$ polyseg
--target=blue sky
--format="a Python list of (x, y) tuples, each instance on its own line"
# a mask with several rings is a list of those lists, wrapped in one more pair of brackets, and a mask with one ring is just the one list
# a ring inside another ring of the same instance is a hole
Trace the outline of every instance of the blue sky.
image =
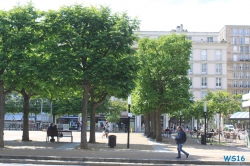
[[(110, 7), (114, 12), (119, 12), (123, 11), (127, 12), (129, 16), (133, 17), (137, 17), (141, 22), (140, 30), (147, 31), (170, 31), (171, 29), (175, 29), (177, 25), (183, 24), (184, 28), (191, 32), (217, 32), (221, 30), (224, 25), (250, 25), (249, 19), (250, 13), (250, 0), (33, 0), (34, 5), (38, 8), (44, 10), (52, 9), (56, 10), (63, 5), (70, 5), (75, 3), (82, 4), (87, 6), (92, 5), (96, 6), (100, 5), (106, 5)], [(24, 4), (30, 0), (8, 0), (1, 3), (0, 8), (2, 10), (8, 10), (18, 3), (20, 4)]]

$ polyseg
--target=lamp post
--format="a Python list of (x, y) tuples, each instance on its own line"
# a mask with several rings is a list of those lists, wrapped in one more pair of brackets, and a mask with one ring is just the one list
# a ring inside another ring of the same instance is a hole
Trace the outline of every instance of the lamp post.
[(181, 125), (181, 121), (182, 111), (180, 111), (180, 127)]
[(129, 149), (129, 139), (130, 135), (129, 137), (130, 131), (130, 117), (129, 112), (130, 114), (131, 101), (131, 97), (129, 94), (128, 99), (128, 124), (127, 129), (128, 127), (127, 132), (128, 130), (127, 144), (127, 149)]
[(206, 145), (206, 123), (207, 111), (206, 100), (204, 100), (204, 111), (205, 123), (205, 127), (204, 125), (205, 129), (204, 127), (205, 140), (204, 145)]

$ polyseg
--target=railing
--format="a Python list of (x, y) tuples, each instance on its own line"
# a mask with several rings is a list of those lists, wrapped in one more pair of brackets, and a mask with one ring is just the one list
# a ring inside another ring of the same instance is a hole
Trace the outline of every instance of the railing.
[(224, 41), (210, 41), (196, 40), (192, 40), (193, 43), (203, 43), (216, 44), (224, 44), (228, 42)]

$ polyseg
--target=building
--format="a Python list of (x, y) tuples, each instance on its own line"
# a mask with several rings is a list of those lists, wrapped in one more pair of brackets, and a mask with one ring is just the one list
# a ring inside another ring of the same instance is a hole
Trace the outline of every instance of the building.
[(249, 33), (250, 25), (226, 25), (220, 30), (219, 35), (219, 40), (221, 41), (225, 41), (228, 43), (227, 52), (227, 81), (228, 79), (227, 91), (233, 94), (240, 94), (238, 93), (244, 94), (249, 93), (250, 83), (250, 77), (249, 44)]
[[(190, 69), (188, 72), (188, 76), (191, 82), (190, 88), (190, 92), (194, 95), (194, 100), (198, 100), (202, 98), (206, 95), (208, 90), (215, 92), (215, 91), (220, 90), (227, 90), (227, 49), (228, 45), (226, 41), (218, 41), (219, 32), (190, 32), (189, 33), (187, 29), (183, 29), (182, 23), (181, 26), (177, 26), (176, 29), (169, 31), (143, 31), (137, 32), (140, 38), (145, 37), (153, 38), (157, 38), (163, 35), (169, 35), (172, 33), (181, 34), (185, 34), (192, 42), (192, 53), (190, 56)], [(137, 43), (135, 43), (134, 48), (137, 49)]]
[[(190, 68), (188, 72), (188, 76), (191, 82), (190, 89), (190, 93), (192, 93), (195, 101), (199, 100), (205, 96), (208, 91), (216, 92), (218, 90), (226, 91), (228, 83), (227, 82), (227, 77), (228, 73), (227, 66), (227, 51), (229, 44), (224, 40), (221, 41), (219, 38), (219, 32), (190, 32), (186, 29), (184, 29), (182, 24), (171, 31), (141, 31), (137, 32), (140, 38), (146, 37), (153, 38), (157, 38), (163, 35), (169, 35), (173, 33), (180, 34), (185, 34), (188, 38), (188, 39), (192, 41), (192, 53), (190, 56)], [(169, 120), (168, 115), (163, 115), (163, 128), (169, 127)], [(189, 126), (193, 126), (197, 123), (193, 120)], [(138, 47), (137, 43), (135, 43), (134, 48), (137, 49)], [(137, 123), (140, 120), (137, 120), (136, 125), (141, 127), (141, 125)]]

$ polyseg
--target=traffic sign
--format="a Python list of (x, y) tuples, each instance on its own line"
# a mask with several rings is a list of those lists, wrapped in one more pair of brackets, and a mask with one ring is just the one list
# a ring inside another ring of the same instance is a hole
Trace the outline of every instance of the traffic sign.
[(250, 93), (242, 95), (242, 100), (249, 100), (250, 98)]
[(132, 113), (128, 113), (128, 117), (132, 117)]

